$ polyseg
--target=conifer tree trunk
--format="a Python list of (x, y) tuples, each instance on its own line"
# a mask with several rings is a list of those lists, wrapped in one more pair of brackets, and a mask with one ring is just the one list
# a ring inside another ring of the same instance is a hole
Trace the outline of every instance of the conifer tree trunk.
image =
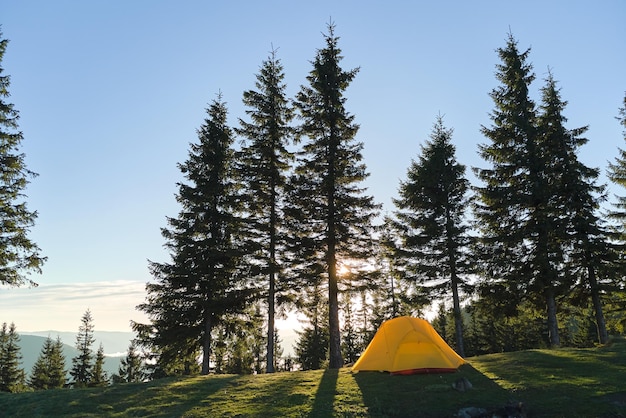
[(594, 267), (590, 265), (588, 267), (588, 277), (591, 293), (591, 295), (594, 311), (598, 336), (598, 340), (600, 344), (606, 344), (608, 341), (608, 334), (606, 326), (599, 289)]
[[(266, 368), (266, 373), (275, 373), (274, 365), (275, 361), (274, 357), (275, 345), (274, 337), (275, 325), (275, 286), (276, 282), (275, 241), (275, 231), (270, 238), (270, 269), (268, 289), (268, 314), (267, 337)], [(275, 212), (273, 207), (272, 210), (272, 218), (275, 218)]]
[(557, 307), (553, 289), (549, 288), (545, 291), (547, 318), (547, 325), (550, 344), (550, 348), (556, 348), (560, 347), (560, 340), (558, 328), (557, 315)]
[(337, 244), (336, 229), (336, 215), (335, 198), (336, 194), (335, 185), (337, 181), (335, 172), (336, 146), (337, 140), (334, 133), (334, 123), (331, 127), (328, 155), (329, 169), (327, 182), (328, 192), (327, 198), (328, 202), (327, 239), (327, 253), (329, 284), (328, 282), (329, 302), (329, 368), (340, 368), (344, 365), (341, 350), (341, 336), (339, 322), (338, 289), (336, 246)]
[(269, 274), (268, 293), (268, 314), (267, 337), (266, 360), (266, 373), (275, 373), (274, 365), (275, 361), (274, 355), (275, 349), (275, 341), (274, 337), (275, 329), (276, 276), (277, 272), (276, 253), (277, 229), (278, 222), (277, 215), (277, 191), (274, 176), (270, 177), (270, 213), (269, 266), (270, 270)]
[(450, 270), (453, 301), (453, 309), (455, 321), (455, 331), (457, 351), (461, 357), (465, 357), (463, 334), (463, 322), (458, 287), (459, 279), (457, 276), (457, 266), (454, 248), (454, 243), (452, 239), (452, 230), (453, 222), (450, 215), (450, 209), (446, 206), (446, 237), (448, 253), (448, 261)]
[(534, 257), (539, 269), (538, 279), (542, 284), (545, 289), (544, 293), (546, 301), (547, 329), (548, 330), (549, 342), (551, 348), (556, 348), (560, 347), (560, 339), (558, 327), (557, 308), (556, 300), (553, 286), (557, 281), (557, 274), (554, 269), (550, 264), (548, 251), (549, 241), (547, 230), (548, 226), (543, 213), (539, 208), (535, 209), (538, 228), (537, 253)]
[(329, 264), (328, 268), (329, 274), (329, 331), (330, 343), (329, 362), (329, 369), (340, 368), (343, 366), (343, 360), (341, 350), (341, 342), (339, 320), (338, 290), (335, 247), (334, 242), (331, 243), (329, 243)]
[(463, 321), (459, 298), (458, 285), (458, 278), (456, 277), (456, 273), (453, 269), (452, 277), (451, 281), (452, 281), (453, 309), (455, 321), (455, 332), (457, 353), (462, 357), (465, 357), (464, 347), (463, 332)]
[(208, 375), (209, 373), (211, 346), (212, 324), (212, 318), (210, 314), (207, 314), (204, 321), (203, 352), (201, 373), (203, 375)]

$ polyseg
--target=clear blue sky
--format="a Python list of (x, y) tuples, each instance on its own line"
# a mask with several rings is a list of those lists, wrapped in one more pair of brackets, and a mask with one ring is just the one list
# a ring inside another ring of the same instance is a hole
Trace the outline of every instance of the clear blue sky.
[[(589, 125), (589, 143), (579, 155), (587, 165), (604, 169), (625, 144), (616, 118), (626, 90), (626, 1), (620, 0), (580, 1), (315, 1), (96, 1), (0, 0), (0, 21), (4, 38), (11, 40), (1, 66), (11, 78), (10, 101), (20, 113), (27, 167), (40, 174), (27, 189), (29, 207), (40, 215), (31, 236), (49, 258), (42, 275), (33, 277), (41, 286), (37, 289), (0, 290), (0, 321), (14, 321), (20, 331), (48, 328), (75, 330), (86, 307), (92, 309), (97, 329), (127, 330), (135, 305), (143, 300), (142, 285), (150, 279), (147, 260), (167, 261), (160, 232), (167, 216), (176, 216), (179, 209), (174, 197), (180, 174), (175, 164), (186, 160), (189, 143), (196, 141), (206, 106), (220, 90), (229, 107), (231, 125), (246, 114), (241, 102), (243, 90), (254, 88), (255, 74), (273, 46), (285, 67), (288, 93), (293, 96), (305, 81), (317, 48), (325, 46), (322, 35), (329, 20), (335, 21), (346, 69), (361, 67), (347, 94), (347, 107), (361, 127), (357, 138), (365, 144), (364, 155), (371, 176), (365, 185), (387, 211), (393, 211), (391, 200), (410, 163), (429, 134), (437, 114), (443, 113), (445, 126), (453, 128), (458, 160), (469, 167), (485, 165), (477, 155), (477, 145), (484, 142), (479, 125), (490, 125), (488, 114), (494, 108), (488, 94), (497, 84), (494, 74), (498, 59), (495, 49), (503, 46), (510, 30), (523, 48), (532, 47), (530, 58), (537, 76), (532, 93), (536, 101), (549, 67), (561, 86), (570, 128)], [(47, 322), (32, 324), (35, 311)], [(124, 299), (124, 307), (112, 309)]]

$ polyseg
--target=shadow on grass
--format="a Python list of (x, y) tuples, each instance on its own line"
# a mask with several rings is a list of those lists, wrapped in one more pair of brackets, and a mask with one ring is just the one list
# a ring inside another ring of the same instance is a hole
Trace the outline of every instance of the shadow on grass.
[[(460, 367), (458, 372), (451, 373), (419, 374), (404, 376), (378, 372), (359, 372), (353, 376), (360, 389), (370, 417), (398, 418), (403, 417), (420, 417), (429, 418), (454, 416), (461, 408), (472, 407), (493, 410), (504, 405), (511, 400), (509, 393), (467, 363)], [(471, 382), (473, 388), (464, 392), (459, 392), (452, 387), (453, 383), (464, 376)]]
[(589, 416), (615, 417), (626, 416), (626, 391), (623, 381), (626, 374), (626, 345), (618, 345), (596, 348), (578, 349), (531, 350), (521, 352), (486, 355), (476, 359), (476, 367), (501, 386), (527, 400), (528, 412), (534, 416), (549, 416), (553, 417), (568, 416), (584, 417)]
[(338, 369), (328, 369), (324, 371), (316, 393), (312, 409), (309, 415), (310, 418), (319, 417), (321, 418), (333, 416), (333, 409), (335, 397), (337, 390), (337, 383), (339, 371)]

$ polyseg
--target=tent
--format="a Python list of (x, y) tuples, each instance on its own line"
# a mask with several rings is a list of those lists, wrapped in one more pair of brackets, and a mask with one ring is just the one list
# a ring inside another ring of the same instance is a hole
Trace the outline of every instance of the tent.
[(397, 374), (432, 373), (456, 371), (459, 366), (465, 362), (441, 337), (428, 322), (422, 319), (407, 316), (403, 316), (386, 321), (380, 327), (370, 343), (353, 367), (351, 371), (385, 371)]

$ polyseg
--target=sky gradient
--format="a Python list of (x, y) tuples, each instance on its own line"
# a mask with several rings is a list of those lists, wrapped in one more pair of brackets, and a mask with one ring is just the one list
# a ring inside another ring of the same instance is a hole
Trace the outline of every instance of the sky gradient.
[(29, 208), (40, 214), (31, 236), (48, 258), (41, 276), (31, 277), (41, 285), (36, 289), (0, 289), (0, 322), (15, 322), (19, 331), (36, 331), (30, 317), (46, 316), (46, 328), (74, 331), (84, 310), (91, 308), (98, 329), (127, 331), (129, 319), (143, 318), (133, 307), (143, 301), (143, 284), (151, 279), (147, 260), (168, 261), (159, 230), (180, 211), (174, 197), (181, 175), (176, 165), (186, 159), (190, 142), (195, 142), (208, 103), (221, 91), (228, 106), (230, 125), (247, 116), (241, 101), (243, 91), (254, 88), (255, 75), (273, 47), (284, 65), (288, 93), (292, 98), (306, 80), (316, 49), (324, 47), (323, 34), (332, 18), (343, 54), (343, 69), (361, 68), (346, 94), (346, 107), (361, 127), (356, 138), (364, 143), (364, 159), (371, 175), (366, 182), (369, 192), (390, 213), (399, 182), (429, 134), (438, 114), (443, 114), (445, 127), (453, 128), (458, 161), (466, 165), (472, 182), (471, 166), (486, 167), (477, 154), (477, 145), (485, 142), (479, 126), (489, 126), (493, 103), (488, 94), (498, 83), (494, 76), (498, 58), (495, 49), (504, 46), (509, 32), (518, 40), (520, 50), (532, 47), (529, 59), (537, 76), (531, 93), (536, 102), (549, 68), (560, 85), (569, 129), (589, 125), (589, 143), (580, 152), (582, 162), (604, 170), (624, 145), (620, 124), (615, 120), (626, 90), (626, 4), (623, 0), (506, 2), (502, 1), (340, 1), (299, 2), (293, 1), (85, 1), (1, 0), (0, 15), (3, 37), (10, 40), (2, 65), (5, 75), (11, 75), (10, 101), (19, 112), (27, 167), (38, 174), (27, 190)]

